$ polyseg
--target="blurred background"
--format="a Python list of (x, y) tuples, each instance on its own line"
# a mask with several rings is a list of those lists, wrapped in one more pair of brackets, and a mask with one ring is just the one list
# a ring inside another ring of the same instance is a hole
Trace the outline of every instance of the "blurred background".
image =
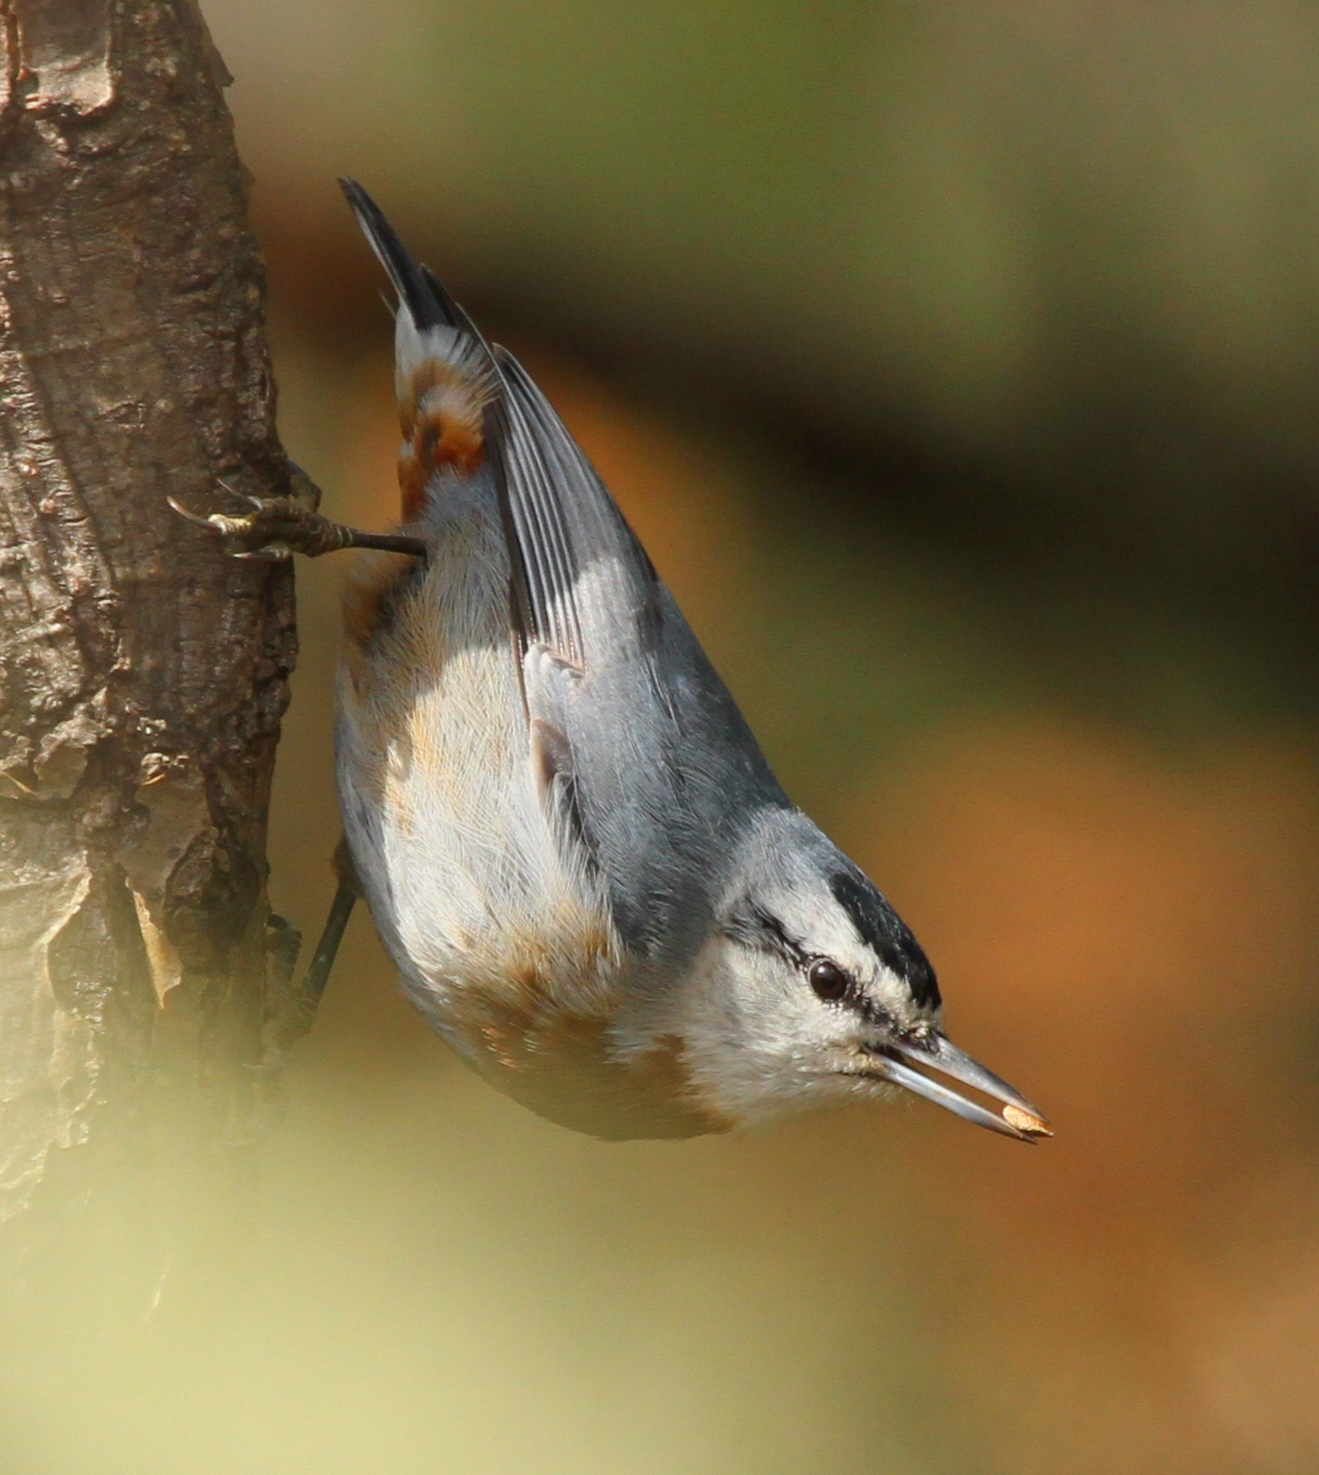
[[(491, 333), (525, 357), (609, 482), (756, 728), (786, 788), (869, 870), (924, 942), (942, 976), (951, 1035), (1043, 1106), (1058, 1137), (1030, 1151), (918, 1104), (853, 1111), (739, 1139), (605, 1146), (539, 1121), (471, 1078), (403, 1003), (366, 917), (356, 917), (314, 1034), (294, 1050), (251, 1193), (199, 1208), (217, 1241), (201, 1277), (162, 1277), (131, 1318), (9, 1319), (0, 1376), (5, 1471), (25, 1475), (958, 1475), (1299, 1475), (1319, 1468), (1319, 747), (1319, 5), (1272, 0), (1118, 3), (814, 0), (317, 0), (204, 0), (235, 82), (230, 94), (268, 263), (284, 439), (341, 520), (384, 527), (395, 513), (389, 329), (378, 272), (333, 183), (355, 174)], [(334, 839), (330, 698), (341, 571), (331, 561), (298, 567), (303, 651), (280, 760), (272, 850), (274, 905), (314, 935), (328, 904)]]

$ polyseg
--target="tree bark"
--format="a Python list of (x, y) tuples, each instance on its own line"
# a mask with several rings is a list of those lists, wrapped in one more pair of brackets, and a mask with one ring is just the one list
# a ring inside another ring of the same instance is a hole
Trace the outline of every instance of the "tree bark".
[(167, 507), (167, 495), (201, 510), (243, 510), (221, 486), (260, 497), (288, 494), (290, 469), (274, 428), (274, 391), (264, 332), (265, 271), (246, 222), (245, 185), (221, 88), (229, 79), (192, 0), (0, 0), (4, 52), (0, 104), (0, 624), (0, 1217), (52, 1191), (52, 1182), (85, 1183), (87, 1164), (139, 1157), (159, 1115), (162, 1085), (189, 1098), (205, 1142), (216, 1148), (249, 1137), (258, 1121), (289, 996), (289, 933), (269, 917), (264, 834), (275, 749), (296, 648), (291, 565), (236, 560)]

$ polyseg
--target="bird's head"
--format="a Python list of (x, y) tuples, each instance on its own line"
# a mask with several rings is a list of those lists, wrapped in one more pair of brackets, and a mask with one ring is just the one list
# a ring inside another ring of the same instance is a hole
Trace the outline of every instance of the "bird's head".
[[(715, 909), (714, 928), (684, 989), (682, 1030), (693, 1091), (709, 1106), (737, 1124), (752, 1124), (850, 1100), (887, 1095), (900, 1086), (992, 1130), (1029, 1142), (1050, 1132), (1031, 1103), (950, 1043), (940, 1029), (941, 1001), (935, 973), (918, 942), (877, 889), (803, 814), (781, 809), (767, 813), (742, 844)], [(994, 1110), (939, 1079), (955, 1081), (1002, 1106)]]

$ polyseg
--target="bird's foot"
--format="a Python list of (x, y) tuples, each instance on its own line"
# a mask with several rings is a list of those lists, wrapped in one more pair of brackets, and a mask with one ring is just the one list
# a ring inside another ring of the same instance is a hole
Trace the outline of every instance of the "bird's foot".
[(217, 513), (201, 516), (170, 497), (170, 506), (180, 515), (222, 539), (234, 558), (284, 560), (297, 551), (312, 558), (353, 545), (353, 530), (340, 526), (291, 498), (263, 499), (244, 497), (254, 510), (238, 517)]
[(376, 548), (425, 558), (427, 549), (422, 539), (400, 535), (367, 533), (332, 522), (317, 511), (320, 492), (301, 469), (292, 465), (290, 481), (292, 495), (274, 498), (254, 498), (227, 489), (253, 509), (244, 516), (231, 516), (221, 513), (197, 514), (171, 497), (168, 504), (183, 517), (221, 539), (234, 557), (251, 559), (284, 560), (298, 552), (310, 558), (352, 547)]

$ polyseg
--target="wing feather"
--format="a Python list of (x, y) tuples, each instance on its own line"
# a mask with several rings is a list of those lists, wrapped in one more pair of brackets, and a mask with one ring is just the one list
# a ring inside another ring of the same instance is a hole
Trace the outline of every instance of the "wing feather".
[(627, 946), (639, 956), (675, 958), (697, 948), (707, 935), (710, 867), (720, 865), (740, 823), (756, 806), (787, 804), (744, 720), (603, 483), (546, 399), (509, 353), (494, 348), (501, 381), (486, 435), (508, 537), (515, 623), (521, 636), (523, 689), (542, 792), (609, 891), (611, 914)]
[(514, 594), (528, 643), (540, 643), (570, 665), (583, 670), (607, 653), (590, 647), (602, 610), (585, 610), (583, 577), (593, 564), (608, 562), (630, 591), (633, 601), (651, 598), (658, 582), (652, 565), (596, 472), (544, 396), (512, 354), (497, 346), (494, 351), (505, 391), (491, 411), (498, 423), (488, 438), (511, 536), (510, 552), (515, 564)]

